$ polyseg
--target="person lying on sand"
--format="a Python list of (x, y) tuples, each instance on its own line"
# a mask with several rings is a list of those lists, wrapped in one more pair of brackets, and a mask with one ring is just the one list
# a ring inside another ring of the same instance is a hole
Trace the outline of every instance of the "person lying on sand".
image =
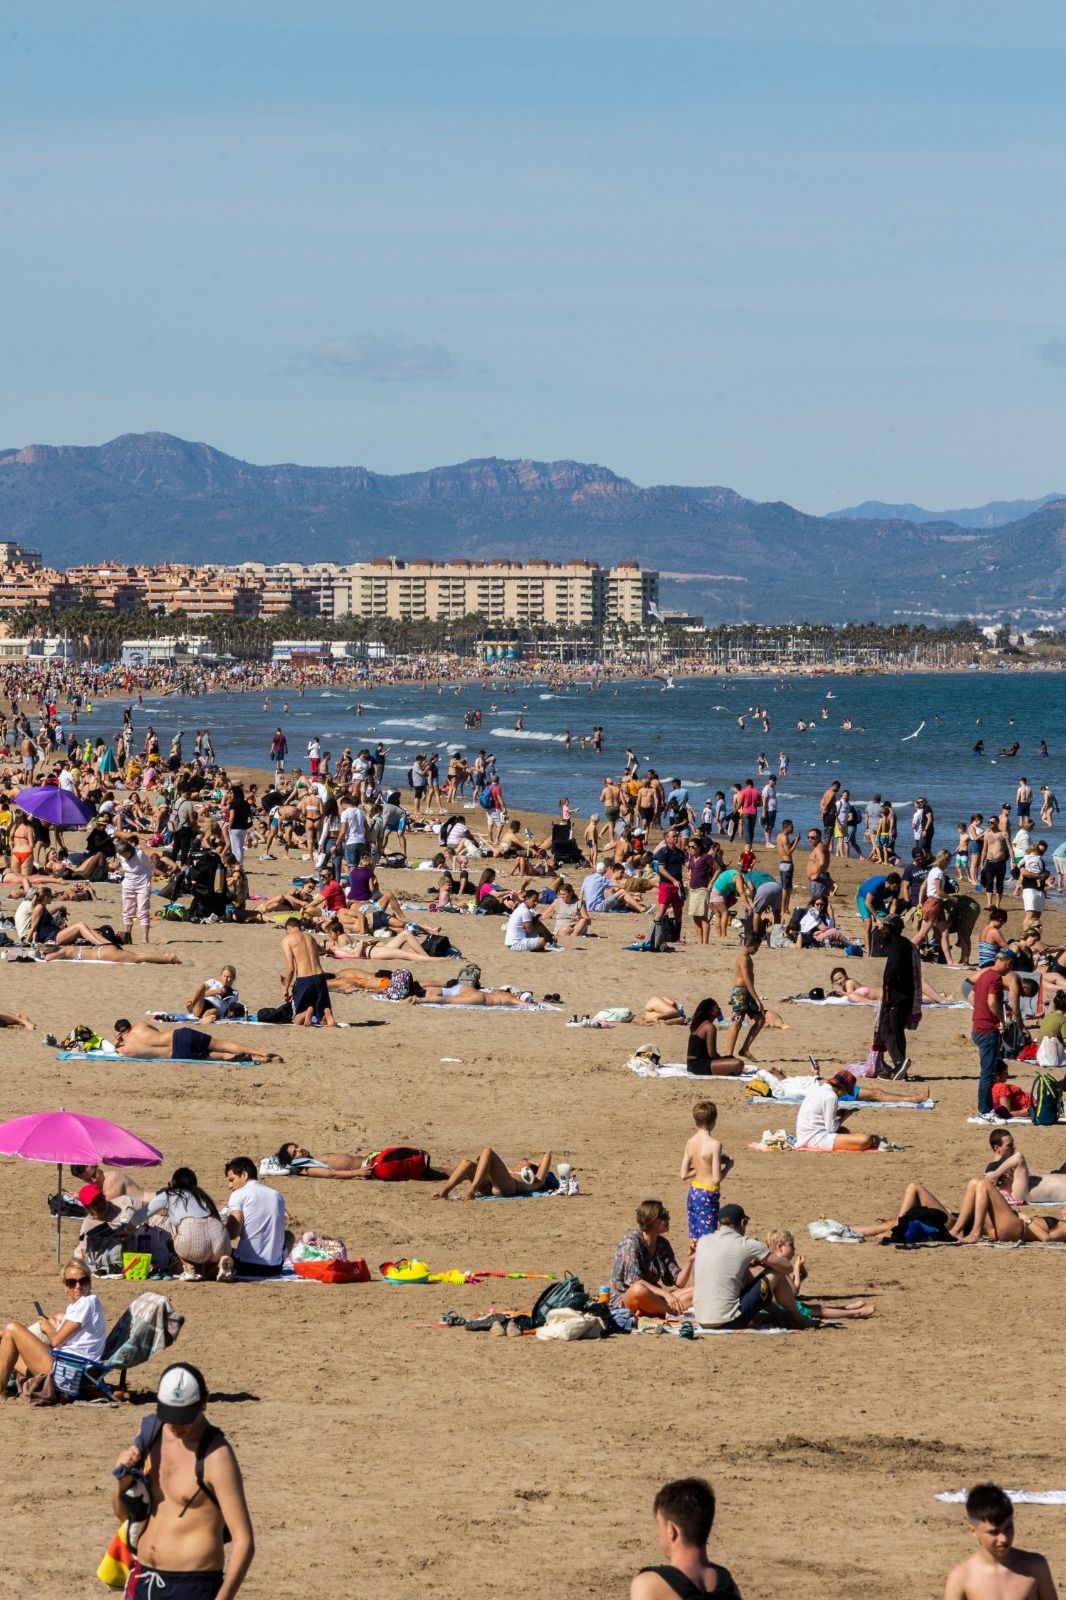
[(469, 1184), (463, 1199), (472, 1200), (481, 1195), (511, 1196), (536, 1193), (545, 1189), (552, 1165), (552, 1152), (545, 1152), (536, 1166), (529, 1161), (521, 1162), (513, 1169), (509, 1169), (501, 1157), (490, 1147), (484, 1147), (476, 1160), (467, 1157), (461, 1161), (435, 1195), (436, 1198), (447, 1198), (454, 1189), (464, 1182)]
[(115, 1043), (119, 1055), (136, 1058), (232, 1061), (278, 1062), (283, 1059), (279, 1054), (249, 1048), (188, 1027), (161, 1027), (146, 1021), (131, 1022), (121, 1017), (114, 1024)]
[(47, 953), (42, 957), (45, 962), (68, 961), (102, 962), (136, 964), (164, 964), (169, 965), (182, 964), (176, 955), (144, 948), (121, 947), (104, 944), (93, 946), (66, 946)]
[[(822, 1081), (817, 1075), (788, 1075), (779, 1067), (768, 1065), (758, 1068), (753, 1074), (747, 1092), (752, 1093), (752, 1085), (762, 1082), (767, 1086), (770, 1098), (793, 1102), (797, 1093), (807, 1094)], [(924, 1103), (927, 1098), (926, 1090), (889, 1088), (876, 1081), (855, 1080), (853, 1096), (858, 1101), (913, 1104)], [(843, 1096), (849, 1100), (852, 1096)]]
[[(838, 966), (830, 974), (833, 993), (842, 997), (855, 1004), (878, 1005), (882, 1002), (882, 991), (860, 983), (855, 979), (849, 976), (844, 968)], [(926, 1003), (951, 1003), (955, 997), (940, 992), (928, 981), (923, 970), (922, 997)]]
[[(975, 1243), (982, 1237), (1008, 1242), (1045, 1242), (1066, 1238), (1066, 1221), (1051, 1223), (1045, 1219), (1023, 1217), (1013, 1210), (1004, 1196), (986, 1177), (968, 1181), (959, 1212), (952, 1211), (921, 1183), (911, 1181), (904, 1190), (897, 1217), (893, 1219), (881, 1219), (873, 1225), (853, 1225), (853, 1230), (867, 1238), (883, 1238), (892, 1232), (916, 1206), (943, 1216), (942, 1226), (961, 1243)], [(1060, 1216), (1066, 1217), (1066, 1207)]]
[(372, 1176), (371, 1170), (363, 1164), (362, 1158), (356, 1154), (344, 1152), (328, 1152), (314, 1155), (305, 1147), (294, 1141), (287, 1141), (280, 1146), (274, 1158), (281, 1167), (297, 1168), (302, 1176), (325, 1179), (365, 1179)]
[(429, 961), (435, 959), (427, 954), (417, 936), (406, 930), (391, 934), (387, 939), (374, 939), (367, 935), (348, 934), (331, 923), (327, 931), (327, 941), (323, 953), (328, 957), (364, 960), (399, 957), (414, 961)]

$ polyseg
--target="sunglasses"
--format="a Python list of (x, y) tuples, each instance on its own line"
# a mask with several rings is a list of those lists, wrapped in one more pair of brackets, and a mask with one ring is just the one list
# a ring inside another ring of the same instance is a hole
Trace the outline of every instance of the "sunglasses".
[(83, 1286), (88, 1284), (92, 1281), (88, 1275), (76, 1278), (65, 1278), (64, 1281), (65, 1286), (70, 1287)]

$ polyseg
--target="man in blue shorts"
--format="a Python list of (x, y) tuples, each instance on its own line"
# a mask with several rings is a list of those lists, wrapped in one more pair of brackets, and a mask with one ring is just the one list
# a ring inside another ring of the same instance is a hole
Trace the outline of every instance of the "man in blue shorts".
[(874, 875), (863, 882), (856, 891), (856, 905), (862, 923), (865, 951), (867, 957), (871, 955), (873, 921), (882, 921), (896, 910), (901, 887), (901, 878), (899, 873), (894, 872), (887, 875)]

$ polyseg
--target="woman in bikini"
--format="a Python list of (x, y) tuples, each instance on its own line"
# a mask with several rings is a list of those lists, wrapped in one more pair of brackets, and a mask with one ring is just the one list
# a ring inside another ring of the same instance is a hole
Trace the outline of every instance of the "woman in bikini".
[(11, 832), (11, 858), (13, 870), (28, 880), (33, 871), (33, 860), (35, 840), (32, 828), (25, 813), (17, 810), (15, 824)]
[(736, 1055), (721, 1055), (717, 1043), (717, 1024), (723, 1020), (721, 1008), (715, 999), (707, 997), (698, 1004), (690, 1020), (687, 1053), (687, 1068), (691, 1074), (701, 1076), (739, 1076), (744, 1072), (746, 1063)]

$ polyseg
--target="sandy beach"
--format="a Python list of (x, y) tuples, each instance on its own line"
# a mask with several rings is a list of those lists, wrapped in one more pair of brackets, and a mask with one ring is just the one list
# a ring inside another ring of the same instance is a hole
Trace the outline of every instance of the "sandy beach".
[[(807, 1238), (806, 1224), (822, 1213), (856, 1223), (893, 1215), (907, 1179), (919, 1178), (951, 1204), (988, 1159), (986, 1130), (966, 1123), (975, 1106), (976, 1064), (967, 1011), (927, 1010), (913, 1045), (914, 1068), (938, 1103), (932, 1113), (863, 1108), (852, 1120), (910, 1147), (898, 1155), (821, 1157), (756, 1153), (747, 1147), (767, 1127), (794, 1126), (794, 1107), (747, 1104), (737, 1082), (642, 1081), (623, 1066), (635, 1046), (654, 1040), (667, 1060), (684, 1059), (684, 1028), (568, 1030), (567, 1017), (670, 993), (690, 1008), (707, 993), (727, 1001), (734, 948), (686, 943), (666, 957), (624, 951), (640, 919), (600, 916), (594, 937), (554, 955), (505, 952), (498, 918), (443, 918), (450, 938), (495, 982), (561, 993), (563, 1011), (529, 1015), (391, 1007), (362, 996), (337, 999), (338, 1018), (378, 1024), (351, 1030), (249, 1030), (254, 1044), (282, 1050), (285, 1064), (253, 1067), (57, 1063), (41, 1039), (85, 1021), (107, 1034), (115, 1017), (180, 1007), (198, 979), (232, 960), (250, 1006), (277, 1003), (280, 929), (156, 923), (152, 939), (182, 957), (179, 968), (3, 964), (4, 1005), (30, 1014), (39, 1031), (0, 1033), (7, 1117), (58, 1105), (116, 1119), (165, 1151), (161, 1179), (184, 1163), (220, 1198), (225, 1158), (271, 1153), (288, 1136), (315, 1148), (363, 1151), (410, 1141), (444, 1167), (490, 1143), (510, 1161), (549, 1149), (579, 1174), (580, 1197), (503, 1203), (438, 1202), (431, 1186), (281, 1180), (293, 1225), (337, 1235), (374, 1270), (370, 1285), (168, 1283), (164, 1289), (188, 1320), (174, 1353), (201, 1364), (216, 1395), (208, 1411), (233, 1440), (244, 1471), (259, 1551), (244, 1593), (287, 1600), (319, 1588), (346, 1594), (490, 1597), (550, 1574), (571, 1596), (620, 1596), (636, 1568), (658, 1559), (649, 1503), (663, 1479), (705, 1472), (720, 1496), (713, 1552), (750, 1596), (784, 1591), (801, 1599), (934, 1593), (967, 1546), (962, 1512), (933, 1498), (986, 1476), (1033, 1490), (1062, 1487), (1050, 1420), (1058, 1389), (1049, 1339), (1066, 1304), (1059, 1255), (1036, 1248), (920, 1251), (833, 1247)], [(415, 1254), (434, 1268), (577, 1273), (591, 1290), (608, 1279), (614, 1247), (642, 1198), (659, 1196), (674, 1208), (674, 1249), (685, 1254), (683, 1188), (677, 1174), (693, 1101), (707, 1094), (719, 1104), (719, 1132), (737, 1164), (722, 1198), (743, 1201), (755, 1232), (789, 1225), (809, 1263), (813, 1296), (875, 1296), (874, 1320), (801, 1336), (738, 1335), (695, 1342), (637, 1336), (569, 1346), (434, 1328), (442, 1311), (528, 1310), (540, 1285), (503, 1279), (476, 1287), (393, 1287), (378, 1278), (379, 1262)], [(141, 1404), (113, 1409), (4, 1407), (9, 1509), (39, 1536), (10, 1543), (0, 1593), (58, 1600), (103, 1593), (93, 1573), (112, 1532), (110, 1464), (133, 1435), (161, 1360), (130, 1375)], [(35, 1297), (54, 1310), (61, 1303), (46, 1203), (55, 1169), (3, 1159), (3, 1317), (30, 1320)], [(826, 1070), (866, 1058), (871, 1010), (783, 1005), (790, 1032), (763, 1032), (758, 1058), (804, 1073), (811, 1051)], [(756, 958), (760, 991), (768, 1004), (827, 980), (834, 957), (789, 949)], [(1061, 1568), (1066, 1552), (1060, 1512), (1026, 1509), (1021, 1535)], [(1063, 1159), (1062, 1129), (1018, 1129), (1033, 1168), (1045, 1171)], [(253, 892), (279, 887), (307, 865), (251, 858)], [(382, 881), (403, 899), (426, 898), (430, 874), (382, 871)], [(842, 868), (841, 921), (852, 928), (860, 863)], [(119, 1281), (98, 1288), (111, 1322), (135, 1292)], [(116, 920), (118, 889), (102, 886), (90, 921)], [(877, 984), (881, 963), (847, 958), (849, 972)], [(936, 967), (932, 981), (957, 994), (963, 974)], [(1020, 901), (1010, 901), (1010, 932), (1021, 926)], [(1066, 930), (1058, 912), (1045, 919), (1054, 937)]]

